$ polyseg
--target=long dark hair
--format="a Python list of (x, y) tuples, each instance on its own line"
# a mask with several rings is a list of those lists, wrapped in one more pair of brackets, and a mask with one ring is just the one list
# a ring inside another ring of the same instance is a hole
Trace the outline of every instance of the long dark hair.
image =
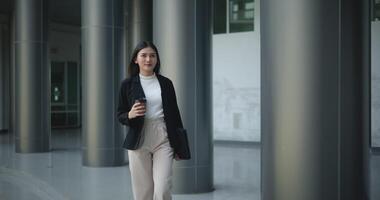
[(132, 54), (130, 62), (128, 68), (128, 72), (131, 77), (135, 76), (139, 74), (139, 68), (138, 64), (135, 63), (135, 61), (140, 50), (141, 50), (148, 47), (152, 48), (155, 52), (157, 57), (157, 63), (154, 69), (155, 74), (159, 74), (160, 68), (160, 60), (157, 48), (156, 47), (152, 42), (148, 41), (143, 41), (139, 43), (138, 43), (135, 48)]

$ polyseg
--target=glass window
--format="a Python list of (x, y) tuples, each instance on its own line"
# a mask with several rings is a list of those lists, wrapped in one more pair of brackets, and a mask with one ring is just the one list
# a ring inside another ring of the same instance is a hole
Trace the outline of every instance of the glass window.
[(74, 127), (79, 126), (80, 122), (80, 104), (79, 100), (80, 96), (79, 86), (80, 82), (80, 70), (78, 66), (77, 62), (68, 62), (52, 61), (51, 64), (51, 125), (53, 128), (62, 127)]
[(68, 83), (67, 96), (68, 104), (77, 104), (78, 102), (78, 70), (77, 63), (75, 62), (68, 62), (67, 71), (68, 74), (67, 79), (68, 77), (67, 85)]
[(214, 34), (223, 33), (243, 32), (248, 31), (254, 31), (254, 0), (214, 0)]
[(236, 32), (253, 31), (254, 29), (254, 1), (252, 0), (230, 0), (229, 3), (229, 32)]
[(51, 71), (51, 102), (54, 103), (64, 103), (64, 71), (65, 63), (63, 62), (52, 62)]
[(374, 6), (374, 20), (376, 21), (380, 21), (380, 0), (375, 0), (374, 3), (375, 1)]

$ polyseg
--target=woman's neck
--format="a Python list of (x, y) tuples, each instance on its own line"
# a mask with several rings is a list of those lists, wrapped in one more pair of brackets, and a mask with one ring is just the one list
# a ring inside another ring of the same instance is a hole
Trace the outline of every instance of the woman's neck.
[(153, 70), (152, 72), (148, 72), (140, 71), (139, 73), (144, 76), (150, 76), (154, 75), (154, 74)]

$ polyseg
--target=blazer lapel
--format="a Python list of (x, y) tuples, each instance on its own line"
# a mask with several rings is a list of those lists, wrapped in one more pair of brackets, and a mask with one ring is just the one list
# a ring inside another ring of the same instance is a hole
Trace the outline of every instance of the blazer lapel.
[[(157, 76), (161, 89), (161, 95), (163, 107), (164, 112), (166, 111), (164, 110), (168, 110), (164, 108), (167, 108), (168, 99), (166, 98), (168, 97), (167, 93), (167, 89), (166, 89), (164, 81), (161, 75), (158, 74)], [(165, 112), (164, 114), (166, 114)]]
[[(132, 85), (131, 90), (133, 98), (133, 101), (139, 99), (140, 98), (144, 98), (146, 97), (142, 87), (141, 84), (139, 75), (132, 77)], [(133, 103), (135, 102), (131, 102)]]

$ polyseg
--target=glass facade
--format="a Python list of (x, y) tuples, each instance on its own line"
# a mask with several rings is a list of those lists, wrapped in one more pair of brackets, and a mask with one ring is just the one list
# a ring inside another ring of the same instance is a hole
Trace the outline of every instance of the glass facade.
[(254, 1), (252, 0), (230, 0), (229, 3), (229, 32), (239, 32), (250, 31), (254, 31)]
[(80, 125), (80, 90), (80, 86), (79, 82), (80, 74), (78, 66), (76, 62), (72, 62), (52, 61), (51, 64), (51, 124), (53, 128), (64, 127), (76, 127)]
[(373, 10), (374, 14), (374, 21), (380, 21), (380, 0), (374, 0), (374, 6)]
[(254, 31), (254, 26), (255, 4), (254, 0), (215, 0), (214, 7), (214, 34), (239, 32)]

